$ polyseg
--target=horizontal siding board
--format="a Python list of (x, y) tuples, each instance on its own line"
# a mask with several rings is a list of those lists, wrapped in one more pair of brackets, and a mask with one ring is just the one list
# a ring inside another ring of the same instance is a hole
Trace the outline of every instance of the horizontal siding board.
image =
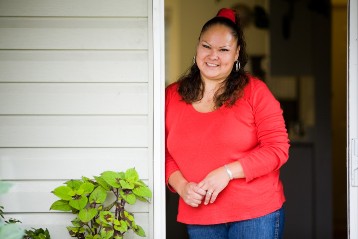
[(18, 50), (4, 50), (0, 52), (0, 82), (148, 82), (148, 51), (53, 51), (48, 51), (42, 50), (34, 51), (28, 50), (24, 51)]
[[(0, 205), (5, 206), (5, 211), (8, 213), (16, 213), (23, 212), (27, 213), (40, 212), (45, 213), (50, 212), (50, 208), (53, 202), (54, 202), (60, 199), (51, 193), (55, 188), (64, 185), (64, 181), (17, 181), (15, 182), (10, 182), (12, 186), (8, 192), (0, 197)], [(138, 201), (135, 205), (131, 205), (127, 204), (126, 209), (131, 212), (149, 212), (149, 204), (141, 201)], [(106, 203), (110, 204), (114, 199), (112, 195)], [(57, 211), (51, 210), (51, 212), (59, 212)]]
[(148, 49), (148, 19), (124, 18), (102, 18), (98, 19), (66, 18), (30, 18), (26, 19), (20, 18), (6, 18), (0, 18), (0, 49), (93, 49), (137, 49), (139, 50)]
[(0, 0), (0, 16), (61, 16), (65, 17), (72, 16), (76, 16), (85, 17), (90, 16), (94, 17), (127, 16), (131, 16), (144, 17), (148, 15), (148, 0), (106, 0), (105, 2), (101, 0), (63, 0), (59, 1), (37, 0)]
[(148, 108), (148, 84), (102, 83), (86, 83), (88, 84), (76, 83), (70, 84), (64, 83), (0, 83), (0, 114), (54, 114), (61, 115), (76, 114), (80, 115), (91, 114), (147, 114)]
[[(71, 239), (65, 226), (70, 226), (71, 222), (74, 218), (74, 214), (60, 213), (32, 213), (18, 214), (9, 214), (4, 216), (8, 217), (7, 216), (18, 219), (23, 223), (20, 224), (24, 228), (28, 229), (35, 228), (48, 228), (51, 235), (51, 239)], [(149, 234), (149, 213), (134, 213), (136, 224), (142, 226), (148, 237), (143, 237), (135, 236), (133, 232), (127, 233), (124, 239), (137, 238), (153, 238)]]
[(151, 161), (148, 157), (148, 148), (0, 148), (0, 178), (4, 180), (66, 180), (79, 178), (83, 176), (90, 177), (101, 174), (101, 172), (109, 170), (114, 171), (123, 171), (135, 167), (141, 178), (147, 180), (149, 177), (149, 165)]
[(147, 116), (92, 116), (90, 117), (78, 116), (0, 116), (0, 147), (148, 147), (148, 130), (149, 125)]

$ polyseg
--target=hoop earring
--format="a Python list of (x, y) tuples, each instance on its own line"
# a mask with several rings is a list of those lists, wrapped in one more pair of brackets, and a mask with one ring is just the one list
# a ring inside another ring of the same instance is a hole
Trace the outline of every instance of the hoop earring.
[(235, 71), (238, 72), (240, 70), (241, 66), (239, 61), (237, 60), (235, 64)]
[(197, 57), (193, 56), (193, 64), (196, 64), (196, 58)]

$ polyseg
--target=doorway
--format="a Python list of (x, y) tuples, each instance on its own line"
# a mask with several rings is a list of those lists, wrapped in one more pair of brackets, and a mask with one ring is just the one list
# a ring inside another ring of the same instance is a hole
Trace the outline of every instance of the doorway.
[[(331, 37), (334, 31), (343, 31), (342, 22), (338, 23), (336, 19), (344, 19), (344, 3), (334, 4), (327, 0), (314, 1), (266, 0), (250, 1), (239, 1), (254, 13), (255, 6), (259, 6), (268, 12), (270, 26), (266, 29), (253, 24), (245, 29), (246, 39), (251, 60), (246, 69), (262, 76), (280, 101), (287, 115), (285, 116), (291, 139), (290, 159), (282, 169), (282, 179), (284, 183), (287, 198), (286, 209), (287, 217), (286, 238), (310, 238), (335, 239), (346, 238), (347, 232), (346, 210), (345, 135), (345, 113), (345, 72), (345, 58), (342, 54), (346, 49), (344, 33), (333, 34), (337, 39)], [(215, 14), (219, 8), (237, 6), (238, 1), (201, 0), (194, 1), (184, 0), (165, 0), (166, 18), (166, 61), (167, 65), (166, 76), (167, 83), (175, 81), (187, 68), (191, 62), (199, 32), (203, 23)], [(181, 239), (186, 238), (185, 226), (175, 222), (177, 209), (177, 195), (167, 191), (167, 239)], [(258, 69), (253, 60), (261, 57)], [(289, 26), (282, 20), (286, 17), (290, 22)]]

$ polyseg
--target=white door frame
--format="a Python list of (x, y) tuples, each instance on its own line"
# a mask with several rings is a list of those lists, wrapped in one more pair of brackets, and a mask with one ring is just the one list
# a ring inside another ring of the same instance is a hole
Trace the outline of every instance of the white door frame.
[(165, 46), (164, 29), (164, 0), (153, 0), (152, 19), (153, 24), (152, 31), (153, 37), (152, 41), (153, 69), (153, 104), (154, 116), (153, 124), (154, 129), (153, 138), (153, 206), (153, 217), (151, 222), (153, 230), (151, 234), (156, 239), (165, 239), (166, 237), (165, 187), (165, 169), (164, 164), (165, 160), (165, 148), (164, 139), (165, 131), (164, 124), (165, 126), (164, 115), (165, 95), (164, 91), (165, 87), (165, 65), (164, 50)]
[(357, 43), (358, 31), (358, 21), (357, 17), (358, 9), (357, 0), (350, 0), (348, 4), (348, 78), (347, 90), (348, 94), (347, 125), (347, 146), (348, 144), (347, 153), (347, 184), (348, 188), (347, 203), (348, 209), (347, 213), (348, 217), (348, 238), (354, 239), (358, 238), (358, 164), (358, 94), (358, 47)]

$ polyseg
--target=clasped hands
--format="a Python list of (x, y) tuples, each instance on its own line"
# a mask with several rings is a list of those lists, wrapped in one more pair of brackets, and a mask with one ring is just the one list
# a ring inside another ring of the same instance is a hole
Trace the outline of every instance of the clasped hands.
[(217, 198), (219, 194), (228, 184), (230, 180), (224, 168), (220, 166), (220, 168), (214, 170), (207, 175), (202, 181), (198, 183), (190, 182), (186, 183), (179, 194), (180, 194), (185, 203), (193, 207), (198, 207), (203, 201), (205, 206), (210, 203), (214, 203)]

